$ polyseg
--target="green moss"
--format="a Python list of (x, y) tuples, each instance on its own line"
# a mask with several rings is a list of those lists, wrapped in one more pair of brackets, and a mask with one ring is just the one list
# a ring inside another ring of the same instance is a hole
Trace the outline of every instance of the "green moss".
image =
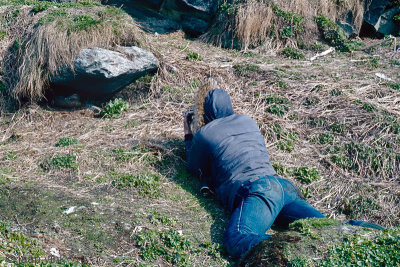
[(69, 137), (62, 137), (64, 138), (60, 138), (58, 142), (54, 145), (57, 147), (62, 147), (74, 145), (79, 144), (79, 141), (77, 139)]
[(289, 228), (292, 230), (299, 231), (297, 232), (303, 233), (307, 230), (311, 229), (312, 228), (321, 228), (327, 226), (329, 226), (342, 225), (343, 223), (339, 221), (333, 219), (327, 218), (310, 218), (306, 219), (303, 219), (297, 220), (289, 225)]

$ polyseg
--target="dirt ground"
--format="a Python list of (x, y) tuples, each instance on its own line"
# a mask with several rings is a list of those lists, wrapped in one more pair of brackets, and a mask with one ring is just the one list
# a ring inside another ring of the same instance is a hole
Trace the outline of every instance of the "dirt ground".
[[(90, 108), (75, 110), (61, 110), (45, 105), (26, 104), (17, 113), (1, 113), (0, 138), (0, 218), (28, 236), (38, 239), (41, 246), (48, 255), (51, 248), (56, 248), (63, 258), (85, 262), (92, 265), (173, 265), (226, 266), (234, 263), (225, 253), (222, 246), (222, 235), (229, 217), (215, 200), (201, 197), (198, 192), (199, 183), (185, 171), (182, 115), (193, 103), (194, 94), (204, 78), (211, 76), (231, 95), (235, 112), (248, 114), (256, 120), (264, 137), (273, 163), (278, 173), (297, 184), (309, 202), (329, 217), (341, 220), (362, 219), (388, 226), (399, 226), (400, 212), (400, 54), (393, 52), (393, 46), (378, 46), (372, 50), (347, 53), (335, 52), (312, 61), (306, 59), (316, 54), (315, 50), (304, 50), (306, 60), (287, 59), (284, 55), (255, 51), (242, 52), (223, 49), (185, 38), (181, 32), (166, 35), (148, 35), (149, 40), (163, 63), (157, 75), (141, 79), (120, 92), (117, 96), (130, 103), (130, 110), (113, 119), (96, 117)], [(377, 40), (363, 40), (364, 44), (373, 43)]]

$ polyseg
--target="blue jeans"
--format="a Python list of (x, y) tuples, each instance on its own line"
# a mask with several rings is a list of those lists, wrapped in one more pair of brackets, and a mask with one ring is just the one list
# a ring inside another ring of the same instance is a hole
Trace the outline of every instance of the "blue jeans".
[(234, 257), (239, 257), (263, 240), (267, 239), (270, 235), (265, 234), (274, 222), (281, 227), (287, 227), (288, 224), (298, 219), (315, 217), (320, 218), (325, 218), (323, 214), (314, 208), (299, 195), (298, 190), (290, 181), (274, 176), (263, 176), (261, 177), (256, 177), (244, 183), (238, 191), (235, 201), (235, 208), (224, 235), (224, 244), (229, 254)]

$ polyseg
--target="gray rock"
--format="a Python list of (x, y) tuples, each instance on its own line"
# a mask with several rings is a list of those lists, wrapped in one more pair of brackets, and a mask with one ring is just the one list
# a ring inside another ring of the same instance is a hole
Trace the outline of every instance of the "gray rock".
[(374, 26), (377, 32), (378, 32), (385, 35), (393, 34), (397, 33), (399, 29), (398, 25), (396, 25), (393, 19), (396, 14), (400, 11), (399, 5), (388, 10), (384, 13), (382, 14), (377, 22)]
[(197, 11), (203, 12), (209, 14), (213, 14), (216, 12), (217, 6), (216, 2), (213, 0), (180, 0), (176, 2), (180, 2), (189, 7), (192, 8)]
[(83, 49), (74, 60), (74, 72), (69, 68), (64, 68), (60, 70), (59, 74), (51, 79), (57, 94), (67, 95), (75, 93), (85, 98), (100, 98), (108, 96), (118, 91), (133, 81), (149, 73), (156, 71), (159, 63), (155, 56), (150, 52), (137, 47), (120, 47), (118, 52), (96, 47), (93, 48)]
[(386, 7), (390, 4), (390, 0), (373, 0), (371, 1), (365, 1), (366, 8), (364, 14), (364, 21), (369, 24), (372, 25), (376, 25), (381, 16), (385, 11)]
[(182, 25), (182, 29), (186, 32), (193, 35), (199, 35), (206, 32), (209, 26), (209, 22), (192, 16), (184, 15), (183, 14), (181, 23)]
[(339, 27), (343, 29), (345, 33), (347, 38), (351, 38), (357, 36), (358, 34), (358, 30), (357, 32), (356, 27), (353, 22), (353, 16), (352, 11), (349, 11), (343, 19), (336, 22), (337, 23)]

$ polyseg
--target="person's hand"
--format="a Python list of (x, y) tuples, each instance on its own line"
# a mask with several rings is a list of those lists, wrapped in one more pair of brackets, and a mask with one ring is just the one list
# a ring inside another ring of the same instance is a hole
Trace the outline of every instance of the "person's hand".
[(190, 128), (190, 126), (188, 122), (188, 115), (185, 111), (184, 118), (184, 132), (185, 136), (187, 134), (192, 134), (192, 132)]

